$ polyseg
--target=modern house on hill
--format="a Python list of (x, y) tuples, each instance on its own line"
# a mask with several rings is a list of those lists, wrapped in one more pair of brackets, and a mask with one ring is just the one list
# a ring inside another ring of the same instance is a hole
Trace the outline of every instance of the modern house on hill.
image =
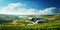
[(35, 22), (37, 24), (38, 23), (42, 23), (46, 22), (46, 19), (40, 17), (36, 18), (31, 17), (27, 19), (30, 19), (28, 20)]

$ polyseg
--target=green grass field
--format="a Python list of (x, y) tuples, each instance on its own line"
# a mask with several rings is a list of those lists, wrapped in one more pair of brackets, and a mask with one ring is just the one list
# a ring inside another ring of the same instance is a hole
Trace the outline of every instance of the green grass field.
[(60, 20), (57, 20), (57, 21), (49, 23), (46, 23), (38, 24), (30, 26), (24, 26), (12, 25), (8, 25), (10, 26), (6, 25), (0, 25), (0, 30), (56, 30), (60, 29)]
[[(47, 22), (38, 24), (32, 25), (27, 26), (26, 24), (32, 23), (30, 22), (24, 22), (28, 19), (25, 19), (27, 18), (21, 19), (12, 20), (10, 23), (10, 21), (6, 23), (0, 24), (0, 30), (59, 30), (60, 28), (60, 16), (58, 15), (54, 15), (56, 16), (44, 16), (42, 17), (47, 18), (51, 20), (51, 22)], [(22, 23), (22, 25), (25, 24), (24, 26), (20, 26)], [(14, 24), (9, 24), (12, 23)], [(14, 17), (13, 19), (15, 19)], [(16, 22), (16, 20), (17, 20), (17, 21)], [(19, 25), (16, 25), (17, 24)]]

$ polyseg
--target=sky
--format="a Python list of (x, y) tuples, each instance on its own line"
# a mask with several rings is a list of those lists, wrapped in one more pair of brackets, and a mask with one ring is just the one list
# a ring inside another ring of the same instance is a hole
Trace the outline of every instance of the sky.
[(60, 0), (0, 0), (0, 14), (4, 14), (17, 15), (29, 15), (42, 14), (55, 14), (60, 13)]

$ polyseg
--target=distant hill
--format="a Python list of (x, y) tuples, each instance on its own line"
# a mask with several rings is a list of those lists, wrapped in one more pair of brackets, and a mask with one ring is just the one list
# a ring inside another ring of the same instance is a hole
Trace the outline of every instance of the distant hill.
[[(16, 21), (14, 20), (22, 21), (23, 22), (27, 20), (27, 18), (32, 17), (42, 17), (46, 18), (50, 20), (60, 20), (60, 14), (50, 15), (11, 15), (0, 14), (0, 21), (4, 22), (4, 23), (8, 21), (9, 22), (11, 20)], [(21, 17), (22, 16), (27, 16), (23, 18), (19, 18), (19, 16)], [(28, 21), (29, 21), (29, 20), (28, 19)]]

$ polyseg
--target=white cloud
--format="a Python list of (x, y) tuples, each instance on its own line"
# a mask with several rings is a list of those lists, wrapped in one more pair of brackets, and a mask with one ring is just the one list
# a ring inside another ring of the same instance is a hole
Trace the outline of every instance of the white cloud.
[(54, 14), (53, 11), (57, 8), (55, 7), (51, 7), (49, 8), (48, 8), (41, 10), (40, 11), (41, 14)]
[(27, 9), (29, 8), (24, 8), (25, 4), (19, 3), (12, 3), (2, 9), (1, 11), (0, 9), (0, 14), (8, 14), (19, 15), (27, 15), (36, 14), (36, 9), (31, 8)]
[(19, 15), (28, 15), (41, 14), (51, 14), (53, 9), (57, 8), (55, 7), (48, 8), (41, 10), (40, 10), (32, 8), (24, 8), (25, 6), (25, 4), (19, 3), (12, 3), (2, 9), (0, 10), (0, 14), (6, 14)]

